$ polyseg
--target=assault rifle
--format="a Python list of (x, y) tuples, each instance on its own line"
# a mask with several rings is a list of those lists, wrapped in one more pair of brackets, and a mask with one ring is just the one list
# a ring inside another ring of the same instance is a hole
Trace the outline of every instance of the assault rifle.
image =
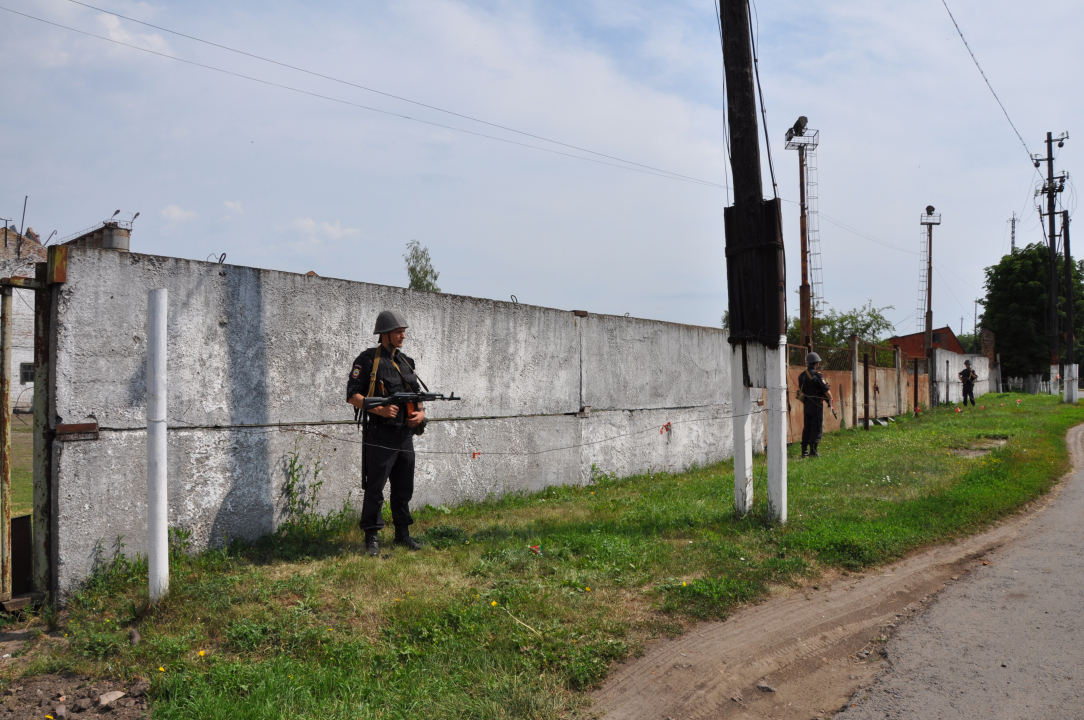
[(447, 396), (441, 393), (417, 392), (399, 392), (386, 397), (365, 397), (363, 401), (363, 410), (369, 410), (390, 405), (406, 405), (408, 414), (412, 414), (417, 404), (424, 402), (441, 400), (446, 401), (455, 401), (463, 399), (452, 392)]

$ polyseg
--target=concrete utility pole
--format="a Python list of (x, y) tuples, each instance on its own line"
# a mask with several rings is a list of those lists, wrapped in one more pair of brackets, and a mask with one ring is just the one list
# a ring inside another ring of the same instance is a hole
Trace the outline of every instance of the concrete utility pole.
[(1041, 193), (1046, 195), (1048, 228), (1047, 232), (1049, 265), (1049, 305), (1048, 328), (1050, 347), (1050, 394), (1058, 394), (1057, 378), (1059, 362), (1058, 316), (1057, 308), (1058, 298), (1058, 279), (1056, 269), (1057, 252), (1056, 227), (1056, 206), (1057, 194), (1064, 190), (1065, 176), (1054, 177), (1053, 142), (1057, 142), (1059, 149), (1068, 138), (1068, 133), (1063, 133), (1056, 139), (1049, 131), (1046, 135), (1047, 158), (1033, 157), (1034, 164), (1037, 169), (1043, 159), (1047, 165), (1047, 178)]
[(924, 215), (920, 216), (920, 225), (927, 225), (927, 269), (926, 288), (927, 296), (926, 301), (924, 349), (927, 357), (932, 357), (933, 344), (932, 333), (932, 230), (934, 225), (940, 225), (941, 215), (935, 212), (934, 206), (928, 205)]
[(1050, 289), (1050, 306), (1049, 323), (1051, 358), (1051, 380), (1052, 392), (1057, 392), (1052, 388), (1056, 383), (1056, 368), (1059, 364), (1057, 300), (1058, 302), (1058, 280), (1056, 270), (1056, 246), (1055, 221), (1056, 195), (1054, 189), (1053, 164), (1053, 144), (1052, 133), (1048, 132), (1046, 137), (1047, 149), (1047, 211), (1049, 227)]
[(768, 504), (775, 519), (784, 523), (787, 517), (786, 454), (787, 403), (786, 368), (786, 290), (779, 199), (765, 201), (763, 197), (751, 32), (747, 0), (719, 0), (722, 31), (734, 197), (734, 205), (724, 210), (729, 301), (735, 471), (735, 512), (741, 515), (752, 509), (752, 418), (750, 388), (766, 388), (768, 484)]
[(1078, 366), (1075, 361), (1074, 296), (1074, 290), (1072, 278), (1072, 269), (1073, 263), (1070, 246), (1070, 220), (1068, 210), (1062, 210), (1062, 228), (1064, 248), (1065, 266), (1065, 290), (1067, 306), (1066, 317), (1067, 330), (1066, 335), (1067, 352), (1064, 400), (1070, 403), (1076, 403), (1078, 399)]
[(1015, 213), (1014, 211), (1011, 220), (1011, 252), (1015, 252), (1016, 248), (1015, 241), (1015, 236), (1016, 220)]

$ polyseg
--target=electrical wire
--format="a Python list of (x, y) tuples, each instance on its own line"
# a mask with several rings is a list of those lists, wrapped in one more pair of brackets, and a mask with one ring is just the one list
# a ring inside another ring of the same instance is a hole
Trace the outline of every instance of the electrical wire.
[(1005, 117), (1027, 153), (1029, 162), (1033, 169), (1038, 173), (1038, 169), (1034, 167), (1034, 163), (1033, 156), (1015, 125), (1012, 121), (1005, 107), (994, 90), (986, 75), (969, 45), (952, 13), (947, 4), (947, 0), (941, 0), (965, 47), (988, 88), (1002, 110)]
[(695, 178), (659, 168), (639, 163), (556, 140), (429, 104), (300, 67), (197, 37), (107, 10), (76, 0), (66, 0), (71, 3), (77, 5), (180, 37), (250, 58), (365, 91), (447, 114), (460, 118), (582, 152), (588, 153), (609, 159), (690, 180), (700, 180)]
[(618, 164), (499, 137), (409, 116), (275, 82), (262, 79), (210, 65), (170, 55), (72, 27), (0, 6), (0, 10), (56, 27), (167, 59), (213, 71), (226, 75), (317, 98), (431, 126), (544, 152), (663, 178), (724, 189), (725, 185), (688, 176), (684, 176), (666, 171), (657, 172), (652, 170)]
[[(754, 66), (754, 72), (760, 104), (765, 140), (765, 147), (768, 158), (769, 169), (773, 188), (773, 197), (778, 199), (778, 191), (771, 149), (771, 145), (766, 114), (766, 108), (764, 102), (759, 75), (759, 68), (757, 48), (757, 43), (753, 33), (752, 26), (750, 26), (750, 37)], [(757, 36), (759, 33), (759, 19), (757, 15)], [(751, 3), (747, 0), (747, 13)], [(755, 3), (752, 3), (753, 10), (755, 14)]]
[[(593, 441), (529, 451), (463, 451), (413, 450), (417, 454), (442, 455), (469, 455), (473, 459), (485, 455), (508, 456), (533, 456), (597, 445), (647, 433), (665, 433), (670, 426), (698, 422), (710, 422), (756, 416), (767, 411), (760, 409), (748, 413), (733, 415), (718, 415), (680, 420), (669, 421), (662, 426), (653, 425), (645, 429), (623, 433)], [(302, 422), (286, 425), (264, 425), (260, 424), (223, 426), (219, 425), (203, 426), (192, 424), (175, 418), (170, 420), (175, 424), (166, 430), (195, 430), (199, 429), (230, 430), (247, 430), (264, 433), (277, 432), (293, 432), (322, 437), (338, 442), (342, 442), (389, 450), (399, 450), (400, 448), (383, 446), (361, 440), (333, 436), (310, 428), (322, 426), (347, 425), (356, 425), (352, 420), (334, 421)], [(125, 432), (144, 431), (144, 427), (100, 427), (99, 431)]]
[[(732, 162), (732, 157), (730, 143), (729, 125), (727, 119), (727, 87), (725, 69), (725, 61), (721, 65), (721, 74), (723, 97), (722, 109), (723, 119), (723, 131), (725, 144), (727, 152), (727, 159), (728, 167)], [(719, 0), (713, 0), (713, 5), (717, 18), (717, 26), (719, 34), (720, 48), (722, 52), (724, 35), (723, 30), (722, 17), (719, 5)], [(729, 188), (727, 188), (727, 205), (730, 204)], [(726, 172), (724, 168), (724, 181), (726, 178)], [(720, 58), (722, 61), (722, 54)]]

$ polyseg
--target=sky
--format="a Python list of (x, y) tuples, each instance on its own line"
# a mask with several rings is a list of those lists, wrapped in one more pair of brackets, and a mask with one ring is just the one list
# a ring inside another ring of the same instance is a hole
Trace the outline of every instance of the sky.
[[(27, 195), (26, 223), (43, 236), (72, 234), (120, 211), (122, 220), (137, 212), (132, 251), (203, 260), (226, 252), (226, 262), (399, 286), (408, 284), (403, 256), (411, 239), (429, 248), (443, 292), (718, 327), (727, 300), (722, 209), (729, 203), (721, 49), (711, 0), (519, 0), (400, 0), (396, 2), (90, 2), (104, 10), (316, 73), (323, 78), (218, 48), (64, 0), (0, 0), (0, 216), (19, 222)], [(1039, 177), (953, 26), (942, 0), (828, 0), (818, 3), (784, 0), (756, 5), (755, 23), (771, 156), (783, 208), (789, 288), (800, 283), (797, 156), (785, 148), (784, 131), (802, 114), (821, 135), (817, 158), (824, 299), (840, 311), (873, 301), (903, 333), (915, 331), (920, 265), (920, 213), (931, 203), (943, 217), (934, 234), (933, 324), (970, 331), (986, 268), (1009, 250), (1009, 218), (1017, 213), (1017, 244), (1044, 240), (1033, 194)], [(1045, 132), (1071, 134), (1057, 154), (1058, 170), (1075, 170), (1084, 97), (1073, 89), (1084, 63), (1084, 4), (1062, 0), (1037, 5), (1003, 0), (950, 0), (949, 7), (1031, 153), (1045, 154)], [(773, 195), (767, 153), (763, 153), (765, 196)], [(1062, 198), (1070, 212), (1077, 207), (1072, 182)]]

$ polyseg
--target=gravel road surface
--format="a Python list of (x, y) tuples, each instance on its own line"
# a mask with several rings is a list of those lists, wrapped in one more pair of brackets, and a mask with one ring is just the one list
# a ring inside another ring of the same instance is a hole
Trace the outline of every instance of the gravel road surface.
[(903, 624), (887, 644), (889, 666), (868, 689), (855, 692), (849, 707), (836, 716), (839, 720), (867, 720), (887, 718), (928, 719), (1084, 719), (1084, 556), (1084, 433), (1077, 427), (1068, 436), (1076, 468), (1071, 478), (1065, 481), (1055, 502), (1025, 527), (1014, 541), (984, 555), (985, 562), (938, 594), (926, 612)]

